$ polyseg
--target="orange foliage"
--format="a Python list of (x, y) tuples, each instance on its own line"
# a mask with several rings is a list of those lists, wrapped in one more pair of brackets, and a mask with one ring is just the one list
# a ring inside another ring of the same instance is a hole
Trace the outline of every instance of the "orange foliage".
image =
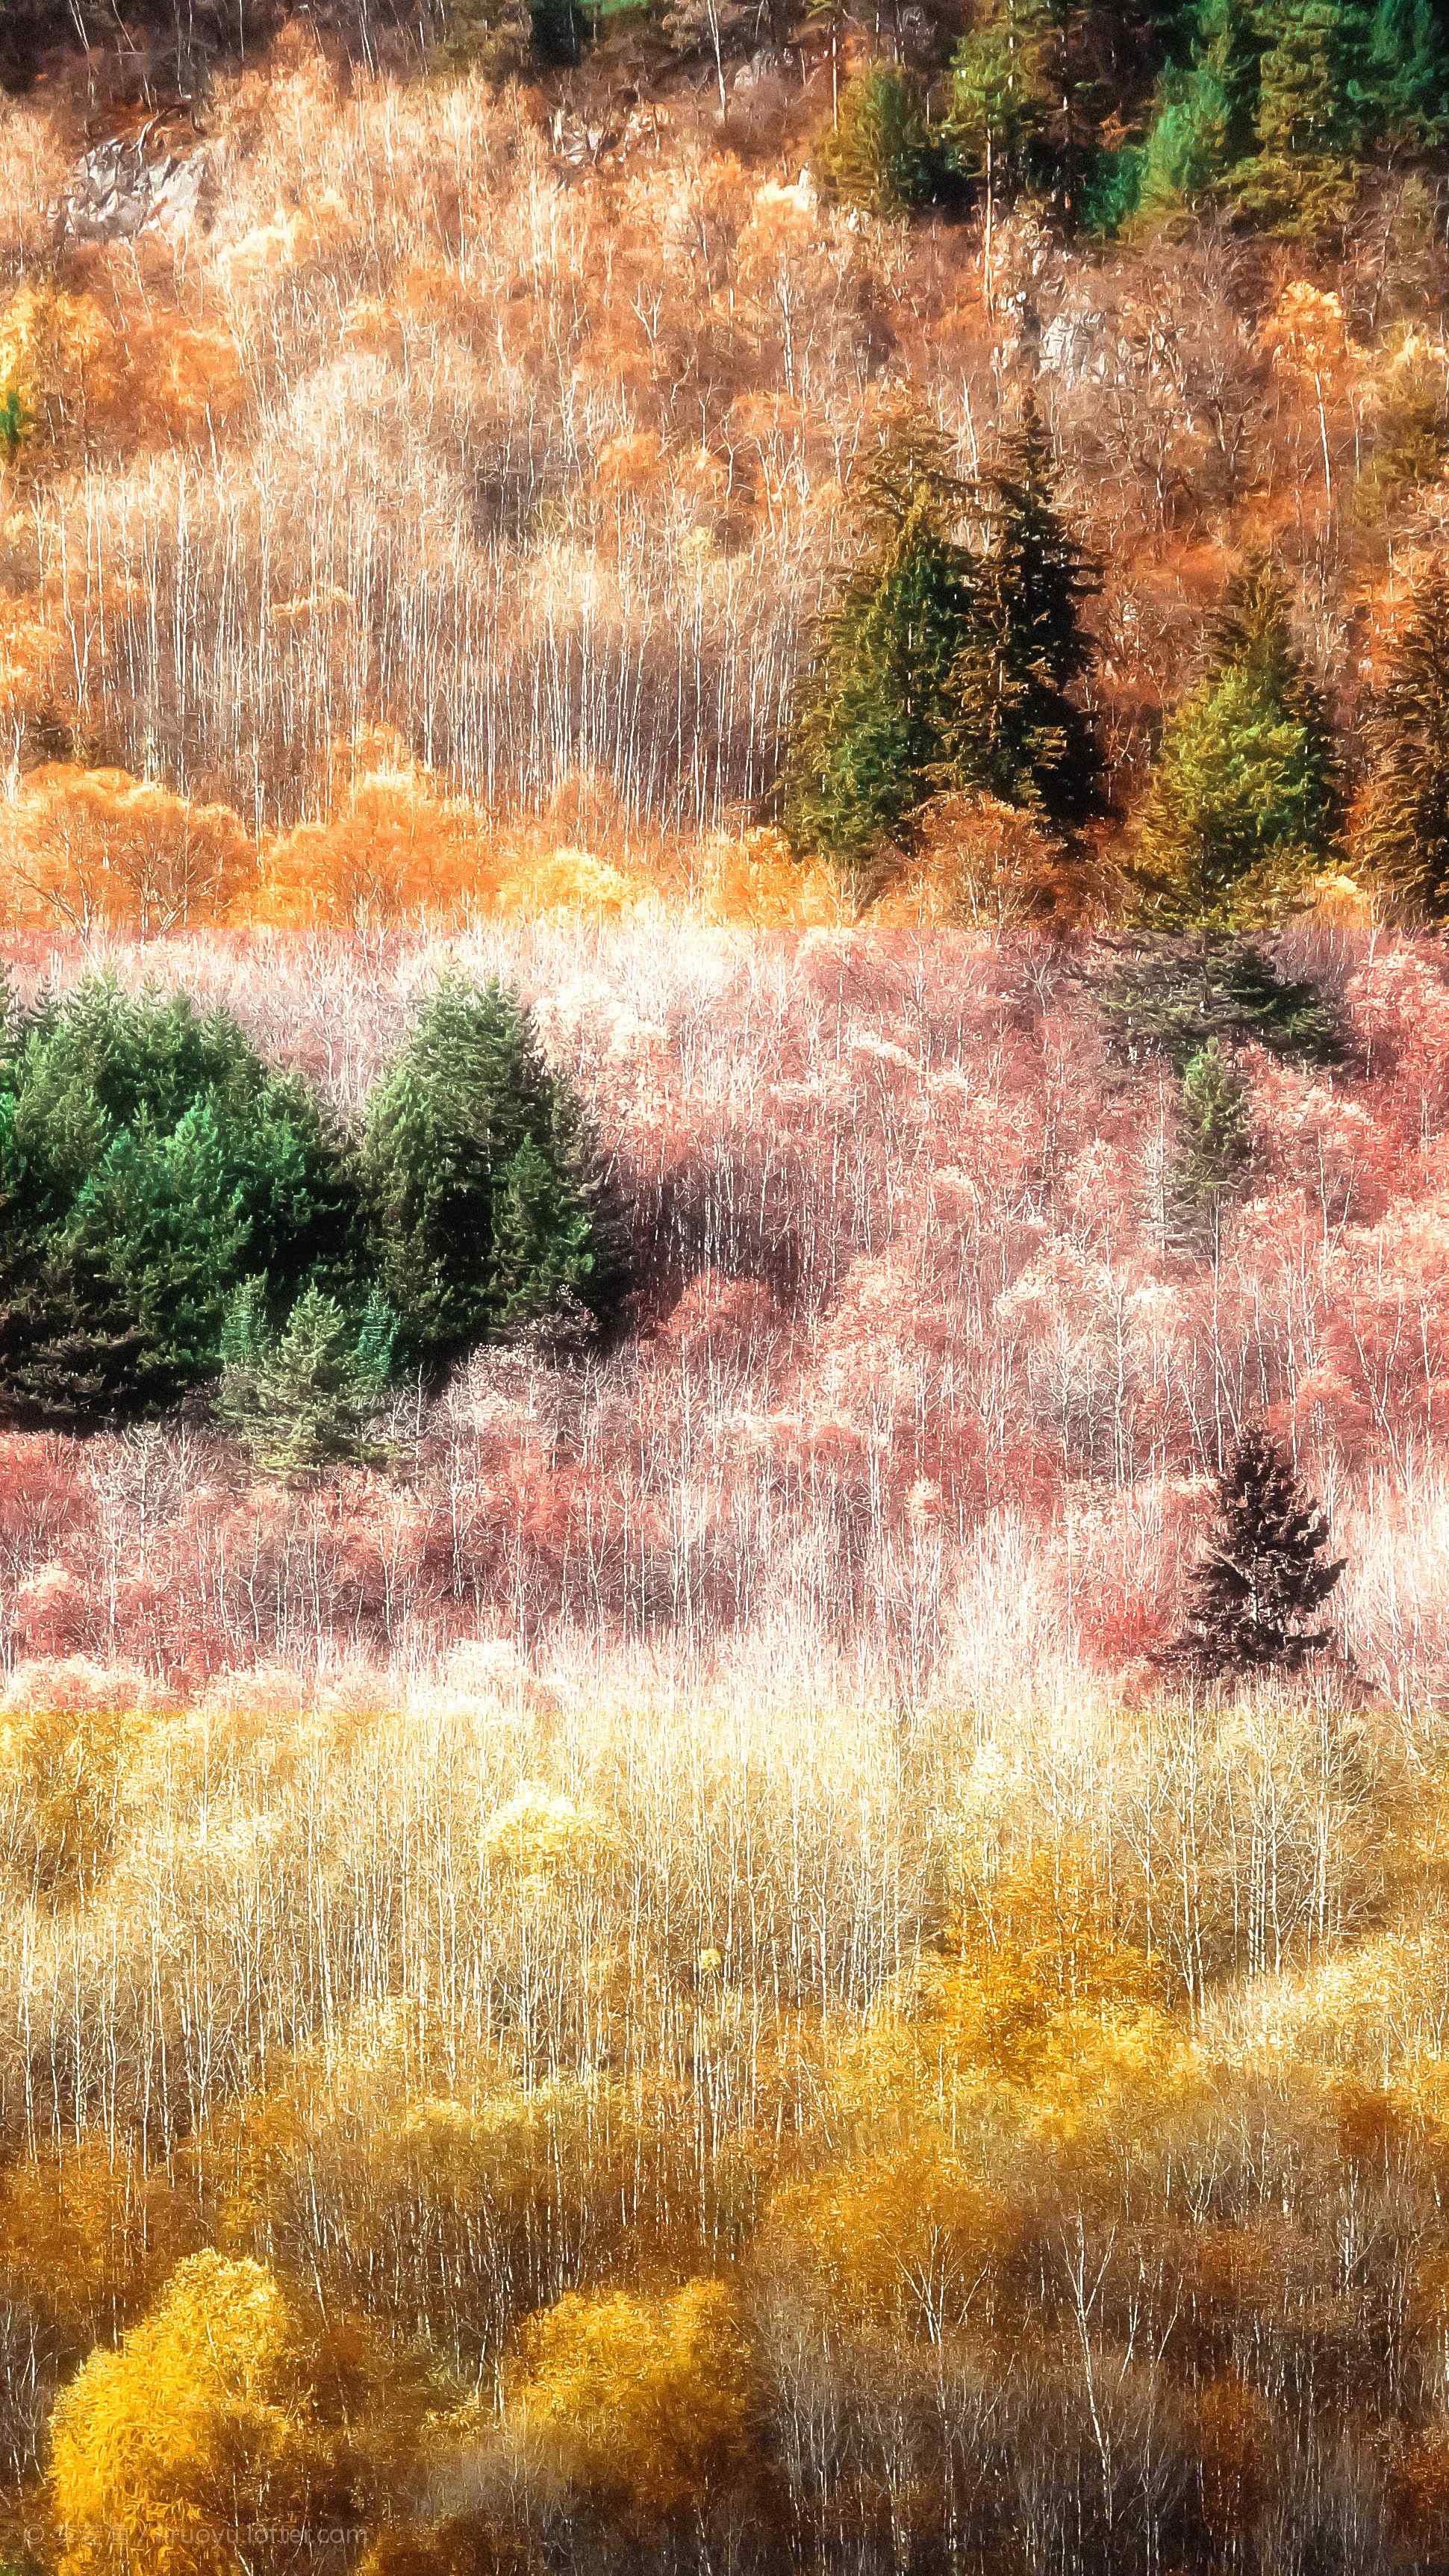
[(15, 923), (61, 923), (85, 936), (95, 930), (133, 932), (143, 939), (221, 918), (249, 883), (255, 868), (253, 844), (238, 815), (224, 805), (194, 805), (171, 790), (118, 769), (90, 769), (54, 762), (33, 771), (5, 811), (0, 832), (0, 917)]
[(394, 735), (380, 729), (337, 755), (335, 804), (331, 820), (301, 825), (267, 844), (254, 905), (259, 918), (281, 926), (326, 925), (358, 930), (411, 918), (460, 916), (486, 898), (496, 879), (487, 820), (476, 808), (451, 800)]
[(378, 2363), (365, 2346), (338, 2334), (321, 2335), (263, 2266), (203, 2251), (179, 2263), (160, 2302), (114, 2351), (97, 2350), (57, 2403), (52, 2426), (51, 2484), (57, 2520), (64, 2533), (63, 2576), (97, 2576), (142, 2564), (156, 2576), (232, 2576), (265, 2525), (298, 2533), (346, 2499), (349, 2433), (373, 2402)]

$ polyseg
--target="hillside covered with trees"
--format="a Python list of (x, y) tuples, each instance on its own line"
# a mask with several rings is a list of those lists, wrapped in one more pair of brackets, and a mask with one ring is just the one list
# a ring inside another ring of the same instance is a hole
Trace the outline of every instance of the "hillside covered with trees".
[(1449, 30), (1438, 0), (640, 0), (318, 0), (6, 0), (0, 39), (0, 2576), (1440, 2576), (1449, 2559)]

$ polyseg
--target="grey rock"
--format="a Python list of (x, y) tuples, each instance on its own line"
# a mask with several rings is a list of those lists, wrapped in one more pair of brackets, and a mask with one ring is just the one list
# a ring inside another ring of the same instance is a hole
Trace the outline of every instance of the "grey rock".
[(153, 127), (146, 127), (139, 135), (111, 138), (94, 147), (79, 161), (54, 209), (56, 225), (64, 236), (83, 243), (133, 239), (149, 226), (174, 234), (186, 229), (199, 212), (206, 164), (202, 152), (182, 154), (152, 148)]

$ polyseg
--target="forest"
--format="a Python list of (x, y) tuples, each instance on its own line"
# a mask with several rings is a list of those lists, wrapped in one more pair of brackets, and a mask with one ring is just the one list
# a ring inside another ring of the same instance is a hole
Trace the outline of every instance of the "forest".
[(0, 2576), (1445, 2576), (1449, 2521), (1449, 16), (1423, 0), (349, 0), (4, 0), (0, 73)]

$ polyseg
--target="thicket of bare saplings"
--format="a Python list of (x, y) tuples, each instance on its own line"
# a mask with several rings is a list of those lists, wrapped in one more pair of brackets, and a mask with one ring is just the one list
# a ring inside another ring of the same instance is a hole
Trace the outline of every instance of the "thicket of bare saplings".
[[(544, 85), (539, 12), (455, 8), (386, 70), (365, 8), (350, 62), (293, 29), (265, 62), (214, 62), (193, 130), (147, 128), (125, 168), (145, 221), (95, 218), (96, 59), (0, 107), (0, 1881), (0, 2569), (4, 2576), (1366, 2576), (1449, 2564), (1449, 1644), (1449, 958), (1417, 925), (1449, 904), (1446, 241), (1433, 10), (1202, 6), (1189, 29), (1029, 1), (800, 27), (713, 1), (656, 29), (675, 71), (621, 100), (612, 37)], [(1219, 1545), (1233, 1511), (1300, 1548), (1265, 1607)]]
[[(113, 242), (78, 237), (51, 213), (83, 134), (64, 83), (2, 106), (0, 389), (11, 406), (3, 533), (6, 723), (26, 788), (5, 817), (4, 896), (12, 918), (155, 932), (247, 911), (272, 920), (630, 900), (664, 870), (740, 914), (810, 913), (830, 896), (765, 835), (747, 852), (700, 842), (769, 799), (812, 621), (857, 548), (860, 471), (904, 408), (936, 420), (962, 472), (988, 467), (1032, 377), (1066, 516), (1103, 574), (1087, 693), (1102, 724), (1118, 807), (1136, 795), (1156, 718), (1199, 673), (1205, 625), (1234, 563), (1257, 546), (1280, 558), (1308, 659), (1330, 677), (1351, 750), (1409, 567), (1439, 536), (1447, 360), (1426, 312), (1444, 285), (1440, 182), (1421, 165), (1365, 174), (1358, 213), (1324, 241), (1246, 233), (1209, 209), (1119, 241), (1072, 235), (1033, 202), (880, 223), (804, 176), (831, 89), (738, 91), (722, 133), (684, 97), (595, 168), (569, 168), (530, 93), (464, 78), (344, 77), (293, 37), (265, 70), (216, 76), (205, 108), (198, 211)], [(1031, 893), (1030, 831), (993, 869)]]
[[(234, 1008), (263, 1052), (355, 1108), (439, 967), (506, 975), (583, 1095), (635, 1233), (634, 1331), (591, 1356), (518, 1334), (394, 1407), (391, 1462), (277, 1481), (199, 1415), (81, 1440), (11, 1432), (5, 1443), (0, 2255), (15, 2548), (80, 2568), (283, 2569), (345, 2544), (369, 2570), (586, 2567), (1432, 2566), (1444, 2495), (1443, 1602), (1439, 1204), (1448, 992), (1438, 949), (1317, 922), (1279, 955), (1336, 1030), (1336, 1065), (1238, 1049), (1250, 1153), (1202, 1235), (1181, 1214), (1190, 1118), (1173, 1064), (1112, 1006), (1122, 972), (1016, 936), (593, 925), (577, 920), (382, 950), (328, 938), (152, 943), (111, 960)], [(1240, 1693), (1165, 1690), (1147, 1656), (1173, 1632), (1224, 1449), (1263, 1417), (1325, 1500), (1350, 1571), (1327, 1605), (1347, 1654)], [(74, 977), (81, 960), (33, 953), (29, 975)]]

